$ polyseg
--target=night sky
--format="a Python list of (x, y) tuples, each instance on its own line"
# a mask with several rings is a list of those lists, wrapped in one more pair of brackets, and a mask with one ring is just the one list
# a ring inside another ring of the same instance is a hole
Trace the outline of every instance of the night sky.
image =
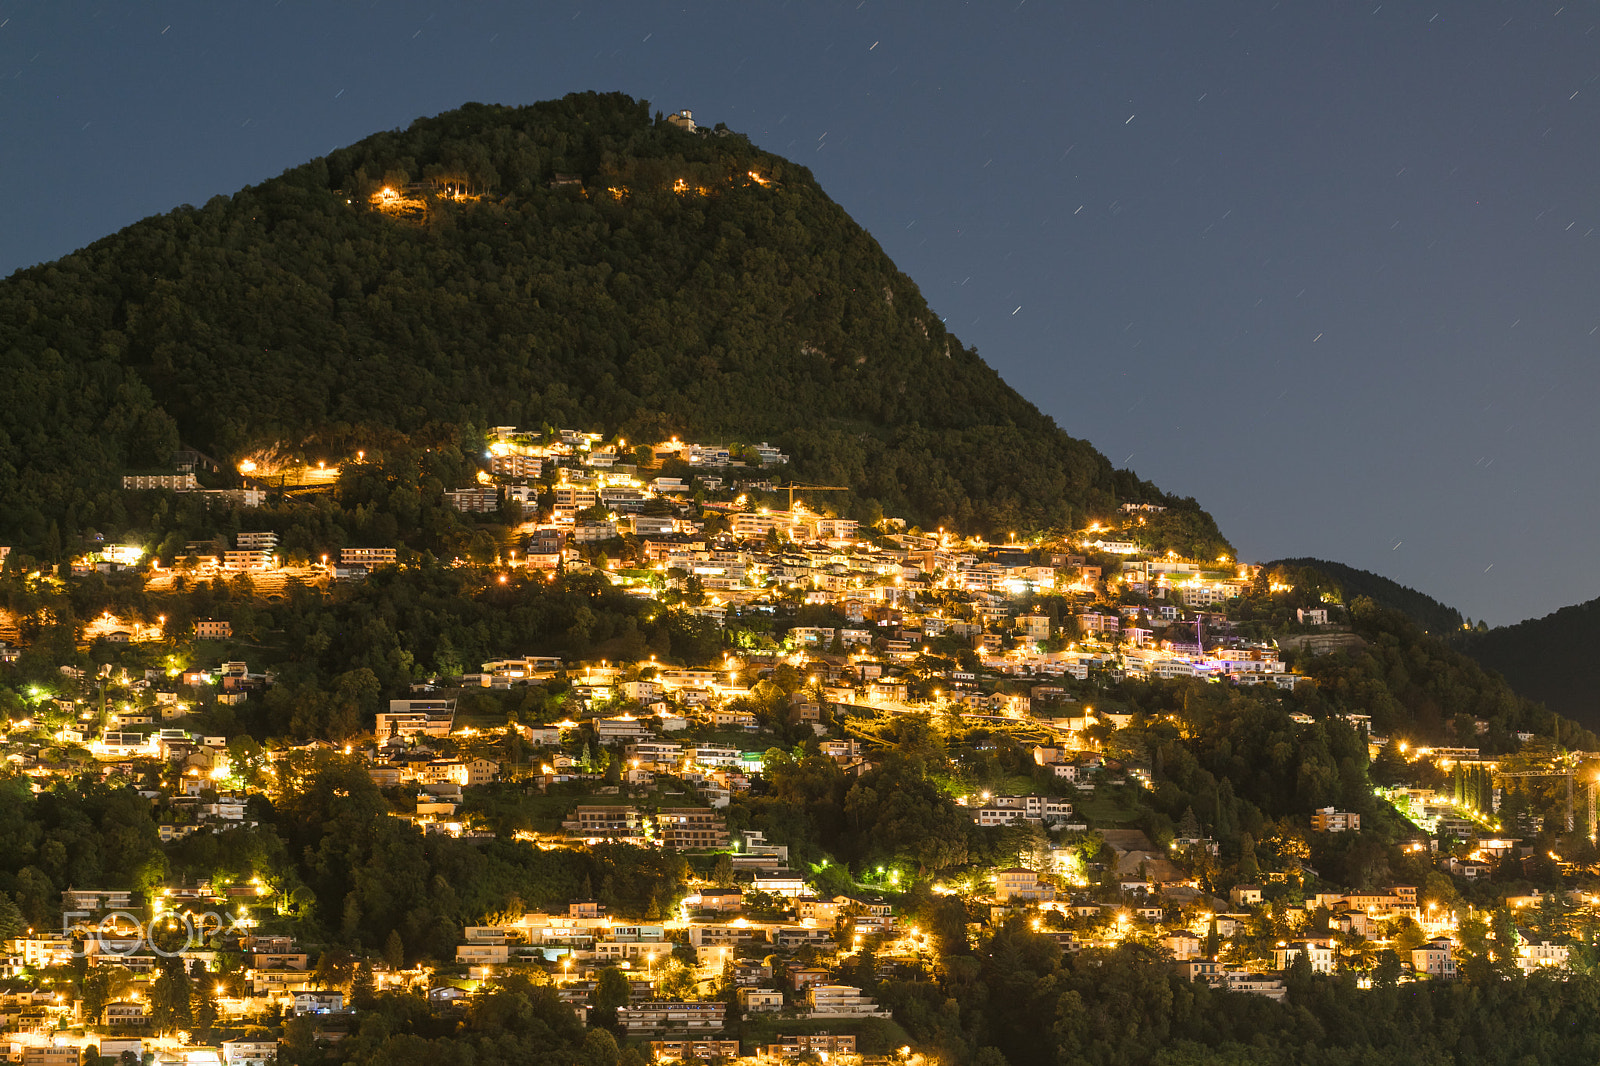
[(1379, 571), (1498, 624), (1599, 595), (1596, 397), (1600, 397), (1600, 122), (1600, 10), (1593, 2), (1144, 3), (532, 3), (0, 3), (0, 273), (58, 256), (144, 216), (232, 191), (376, 131), (473, 101), (524, 104), (584, 89), (620, 90), (746, 133), (761, 146), (805, 164), (914, 280), (951, 329), (1069, 431), (1168, 490), (1200, 499), (1247, 559), (1312, 554)]

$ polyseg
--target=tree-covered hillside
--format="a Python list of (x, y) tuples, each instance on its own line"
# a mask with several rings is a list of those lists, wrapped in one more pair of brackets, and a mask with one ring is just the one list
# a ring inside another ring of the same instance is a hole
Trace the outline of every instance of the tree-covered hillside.
[(1459, 611), (1423, 593), (1378, 574), (1335, 562), (1308, 557), (1280, 559), (1266, 565), (1269, 570), (1284, 572), (1286, 583), (1321, 591), (1334, 601), (1348, 605), (1361, 596), (1367, 597), (1379, 606), (1403, 613), (1424, 630), (1437, 634), (1451, 633), (1461, 628), (1463, 620)]
[(1600, 599), (1560, 609), (1549, 615), (1481, 633), (1463, 634), (1461, 648), (1488, 669), (1500, 672), (1519, 693), (1544, 702), (1553, 710), (1593, 728), (1600, 724), (1600, 665), (1593, 653), (1596, 635), (1600, 635)]
[(276, 445), (334, 458), (362, 445), (447, 425), (577, 426), (653, 441), (677, 432), (715, 440), (771, 440), (792, 455), (795, 478), (853, 486), (840, 508), (981, 530), (1076, 525), (1122, 501), (1165, 497), (1058, 428), (950, 333), (873, 239), (824, 194), (807, 169), (759, 150), (738, 133), (676, 128), (630, 97), (589, 93), (522, 108), (473, 105), (370, 138), (228, 197), (147, 219), (59, 261), (19, 272), (0, 284), (0, 365), (9, 383), (0, 404), (0, 535), (39, 548), (89, 527), (116, 528), (123, 520), (118, 474), (163, 466), (180, 442), (230, 462), (251, 449)]

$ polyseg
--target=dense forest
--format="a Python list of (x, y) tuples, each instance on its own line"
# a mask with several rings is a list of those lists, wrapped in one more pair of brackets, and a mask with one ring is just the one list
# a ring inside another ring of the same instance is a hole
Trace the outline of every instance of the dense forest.
[(1600, 725), (1600, 662), (1593, 657), (1596, 636), (1600, 636), (1600, 598), (1561, 609), (1543, 617), (1459, 637), (1461, 649), (1491, 670), (1498, 671), (1521, 693), (1544, 702), (1557, 712), (1593, 728)]
[(1423, 593), (1378, 574), (1331, 561), (1306, 557), (1279, 559), (1267, 564), (1267, 569), (1284, 571), (1293, 576), (1295, 582), (1322, 593), (1331, 601), (1348, 604), (1364, 595), (1380, 606), (1401, 612), (1426, 631), (1438, 634), (1450, 633), (1463, 627), (1463, 618), (1457, 610)]
[(1331, 561), (1312, 558), (1287, 558), (1266, 565), (1282, 579), (1346, 605), (1363, 596), (1382, 607), (1402, 613), (1424, 631), (1443, 636), (1490, 672), (1500, 675), (1519, 695), (1544, 704), (1552, 711), (1592, 730), (1600, 725), (1600, 705), (1595, 694), (1600, 688), (1600, 664), (1587, 653), (1600, 633), (1600, 599), (1566, 607), (1543, 617), (1488, 630), (1481, 622), (1475, 627), (1456, 610), (1423, 593), (1376, 574)]
[(868, 518), (880, 512), (977, 531), (1074, 526), (1124, 500), (1172, 500), (1063, 432), (954, 337), (872, 238), (825, 195), (805, 168), (759, 150), (736, 132), (677, 129), (631, 97), (588, 93), (523, 108), (473, 105), (361, 141), (240, 192), (142, 221), (57, 262), (21, 271), (0, 283), (0, 363), (11, 386), (0, 403), (0, 535), (45, 552), (89, 529), (118, 530), (129, 522), (119, 474), (165, 467), (180, 444), (231, 463), (254, 450), (328, 459), (474, 424), (595, 428), (649, 442), (677, 432), (715, 441), (773, 440), (790, 454), (795, 479), (852, 485), (854, 494), (829, 502)]

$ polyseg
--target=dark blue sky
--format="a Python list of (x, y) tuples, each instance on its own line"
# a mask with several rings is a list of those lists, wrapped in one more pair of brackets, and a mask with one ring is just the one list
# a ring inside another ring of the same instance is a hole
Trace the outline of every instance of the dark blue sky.
[(1600, 16), (1592, 3), (1238, 3), (759, 3), (679, 4), (319, 2), (0, 3), (0, 273), (59, 255), (144, 216), (232, 191), (372, 132), (473, 100), (517, 105), (581, 89), (620, 90), (744, 131), (764, 147), (804, 163), (913, 278), (952, 329), (1066, 428), (1167, 489), (1199, 498), (1248, 559), (1315, 554), (1385, 573), (1498, 624), (1599, 595), (1596, 398), (1600, 398), (1600, 122)]

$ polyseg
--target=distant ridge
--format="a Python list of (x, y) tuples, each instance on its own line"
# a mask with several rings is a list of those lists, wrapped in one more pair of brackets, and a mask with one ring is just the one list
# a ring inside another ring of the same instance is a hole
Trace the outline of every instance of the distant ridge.
[(1423, 593), (1378, 574), (1336, 562), (1308, 557), (1280, 559), (1267, 564), (1268, 569), (1301, 572), (1310, 571), (1324, 578), (1321, 582), (1301, 580), (1302, 584), (1320, 586), (1324, 591), (1337, 592), (1340, 600), (1347, 605), (1360, 596), (1369, 597), (1380, 606), (1403, 613), (1423, 629), (1436, 635), (1447, 636), (1460, 630), (1465, 621), (1459, 611)]
[(1600, 597), (1587, 602), (1559, 609), (1548, 615), (1480, 633), (1463, 634), (1460, 647), (1487, 669), (1501, 673), (1516, 692), (1545, 704), (1552, 710), (1593, 729), (1600, 725), (1600, 655), (1595, 654), (1600, 642)]

